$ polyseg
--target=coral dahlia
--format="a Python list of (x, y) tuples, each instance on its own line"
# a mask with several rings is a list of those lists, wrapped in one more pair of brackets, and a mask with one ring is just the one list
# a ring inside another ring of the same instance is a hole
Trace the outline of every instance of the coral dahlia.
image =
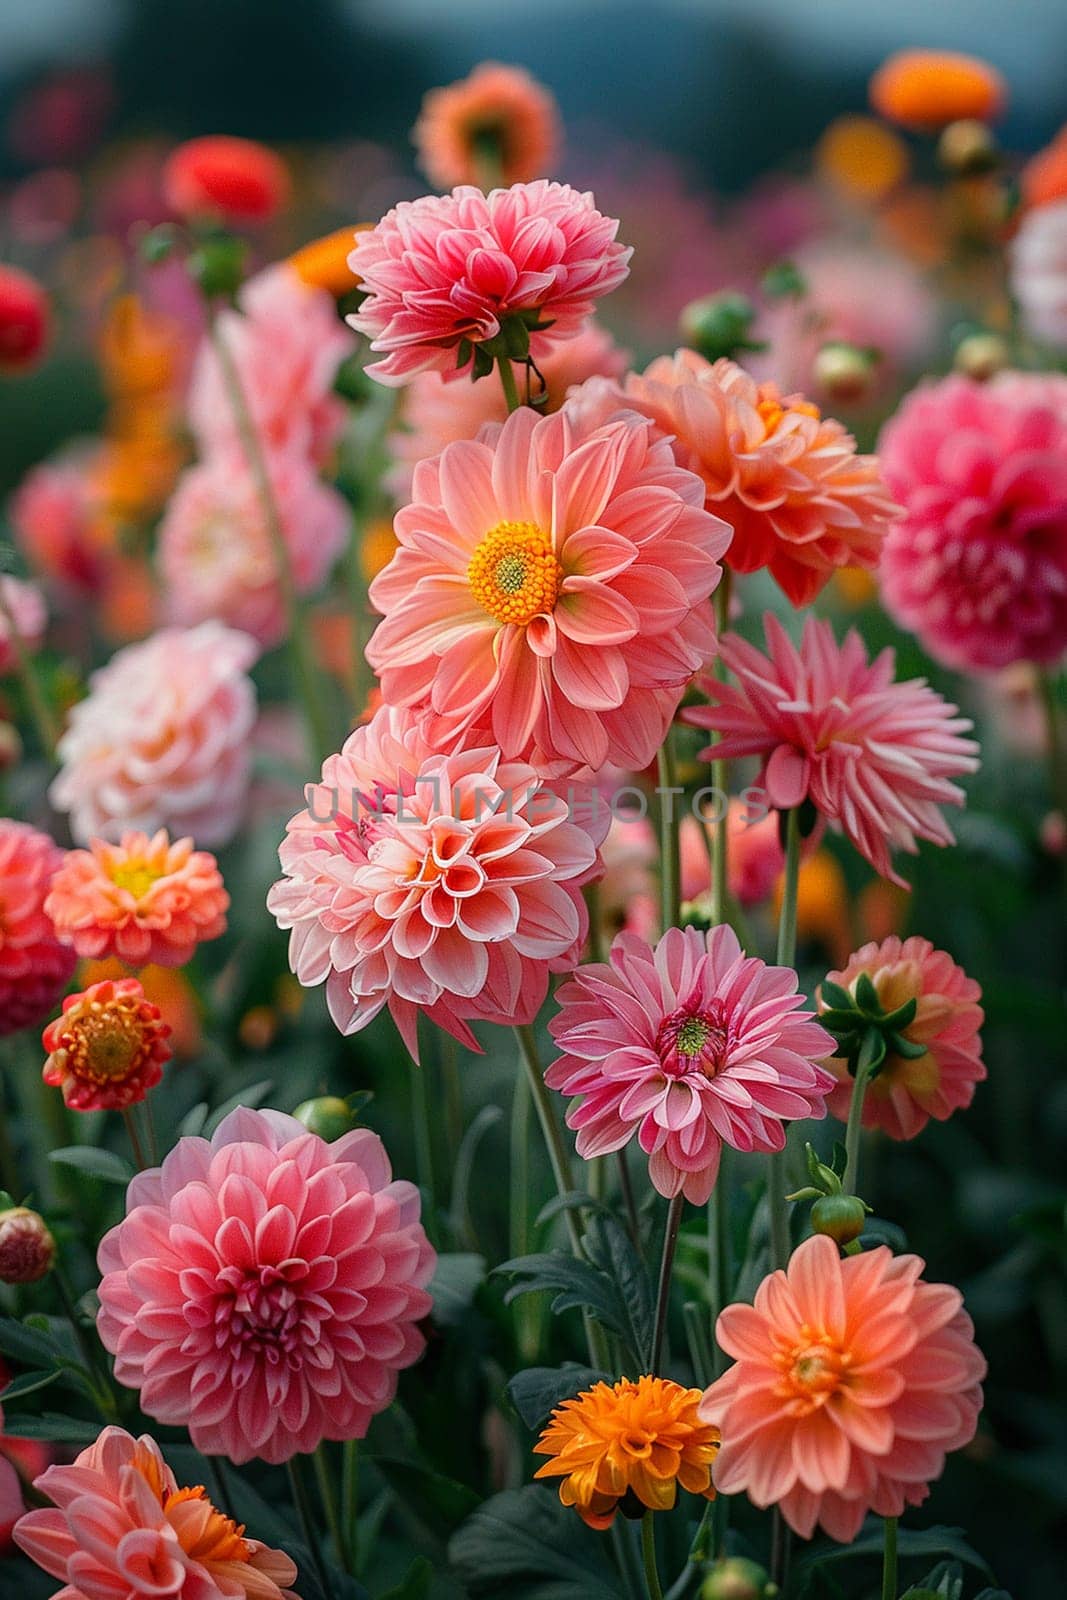
[(0, 1037), (42, 1021), (54, 1007), (72, 975), (76, 962), (75, 952), (60, 940), (45, 905), (50, 886), (65, 856), (50, 837), (26, 824), (0, 817)]
[(486, 60), (465, 79), (427, 92), (412, 136), (420, 166), (432, 183), (442, 189), (482, 182), (487, 166), (505, 184), (527, 182), (544, 175), (556, 159), (561, 133), (558, 109), (550, 92), (523, 69)]
[(125, 1109), (141, 1101), (162, 1078), (162, 1067), (172, 1053), (167, 1041), (170, 1031), (157, 1006), (148, 1001), (138, 979), (103, 980), (65, 998), (61, 1015), (44, 1030), (43, 1043), (48, 1055), (42, 1075), (46, 1084), (61, 1088), (66, 1105), (78, 1111)]

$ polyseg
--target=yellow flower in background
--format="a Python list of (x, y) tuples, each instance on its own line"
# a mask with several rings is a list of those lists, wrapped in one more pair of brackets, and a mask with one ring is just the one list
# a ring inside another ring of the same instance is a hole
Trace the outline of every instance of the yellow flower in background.
[(878, 200), (898, 186), (907, 174), (910, 162), (907, 146), (895, 132), (876, 119), (861, 115), (846, 115), (835, 119), (825, 130), (816, 147), (814, 156), (816, 169), (824, 179), (850, 196), (864, 200)]

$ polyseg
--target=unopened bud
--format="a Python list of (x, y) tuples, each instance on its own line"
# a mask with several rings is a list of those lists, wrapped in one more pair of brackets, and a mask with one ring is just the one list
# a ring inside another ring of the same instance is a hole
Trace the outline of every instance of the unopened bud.
[(328, 1142), (333, 1142), (351, 1131), (356, 1125), (356, 1119), (345, 1100), (335, 1096), (323, 1096), (304, 1101), (293, 1113), (294, 1117), (310, 1131)]
[(729, 1557), (719, 1562), (705, 1579), (700, 1592), (701, 1600), (770, 1600), (779, 1593), (778, 1586), (771, 1581), (766, 1570), (753, 1561), (743, 1557)]
[(830, 399), (839, 403), (856, 403), (868, 395), (874, 382), (878, 364), (878, 356), (874, 351), (843, 342), (834, 341), (823, 345), (816, 354), (813, 365), (813, 377), (818, 388)]
[(863, 1233), (867, 1208), (864, 1202), (857, 1197), (841, 1193), (827, 1195), (816, 1201), (809, 1216), (814, 1233), (826, 1235), (839, 1245), (846, 1245), (859, 1238)]
[(243, 241), (233, 236), (223, 234), (205, 241), (189, 255), (187, 263), (189, 272), (206, 298), (232, 298), (240, 287), (244, 278), (247, 251)]
[(962, 178), (981, 176), (997, 169), (1000, 159), (998, 148), (989, 127), (979, 120), (961, 119), (945, 127), (940, 137), (937, 153), (940, 166), (954, 177)]
[(682, 336), (689, 345), (710, 361), (733, 356), (740, 351), (761, 349), (762, 345), (750, 338), (756, 312), (752, 302), (745, 296), (735, 291), (724, 291), (690, 302), (682, 311), (679, 324)]
[(52, 1268), (55, 1256), (55, 1241), (44, 1219), (36, 1212), (25, 1207), (13, 1206), (0, 1212), (0, 1281), (10, 1285), (34, 1283), (44, 1277)]
[(990, 332), (976, 332), (963, 338), (957, 346), (954, 362), (956, 370), (977, 381), (985, 381), (1009, 366), (1011, 357), (1007, 341), (1001, 335)]

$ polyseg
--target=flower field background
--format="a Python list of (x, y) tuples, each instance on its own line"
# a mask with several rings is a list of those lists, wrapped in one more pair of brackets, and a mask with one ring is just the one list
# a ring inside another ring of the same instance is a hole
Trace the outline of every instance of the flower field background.
[[(129, 73), (169, 37), (152, 6), (109, 59), (33, 73), (6, 96), (0, 312), (0, 1595), (81, 1600), (868, 1600), (1020, 1600), (1058, 1593), (1067, 1549), (1067, 1052), (1063, 1049), (1067, 777), (1067, 133), (1028, 113), (1011, 62), (896, 42), (775, 157), (714, 167), (574, 103), (570, 73), (528, 72), (523, 51), (467, 48), (459, 75), (383, 50), (349, 126), (316, 116), (304, 85), (292, 120), (264, 118), (242, 78), (225, 120), (165, 93), (150, 115)], [(316, 5), (310, 19), (346, 60), (357, 26)], [(772, 93), (770, 70), (738, 72), (736, 94)], [(222, 7), (220, 60), (239, 50)]]

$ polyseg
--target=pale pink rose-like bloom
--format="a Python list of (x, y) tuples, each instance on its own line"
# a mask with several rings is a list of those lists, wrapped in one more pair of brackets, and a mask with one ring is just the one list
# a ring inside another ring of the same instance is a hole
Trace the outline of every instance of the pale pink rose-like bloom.
[(978, 743), (962, 736), (973, 726), (921, 679), (894, 683), (895, 651), (886, 649), (870, 662), (863, 641), (853, 629), (839, 646), (827, 621), (808, 617), (799, 647), (793, 644), (777, 619), (769, 612), (764, 618), (768, 654), (733, 633), (721, 639), (721, 656), (732, 681), (704, 677), (700, 685), (712, 704), (687, 709), (683, 720), (723, 735), (712, 749), (725, 760), (757, 755), (764, 761), (760, 779), (771, 805), (783, 811), (810, 801), (819, 815), (844, 835), (881, 875), (906, 888), (890, 861), (892, 848), (916, 855), (920, 838), (945, 846), (955, 841), (939, 807), (964, 804), (964, 793), (950, 779), (977, 770)]
[(151, 836), (137, 831), (125, 832), (117, 845), (94, 837), (87, 850), (70, 850), (53, 879), (45, 909), (52, 918), (59, 937), (71, 944), (79, 957), (95, 960), (114, 956), (129, 965), (184, 966), (199, 944), (223, 934), (230, 900), (213, 854), (195, 850), (191, 837), (172, 841), (164, 828)]
[(182, 1137), (160, 1166), (138, 1174), (128, 1187), (126, 1217), (101, 1241), (98, 1332), (115, 1359), (116, 1380), (139, 1391), (141, 1409), (161, 1423), (187, 1427), (197, 1449), (242, 1463), (257, 1457), (275, 1464), (315, 1449), (321, 1441), (363, 1438), (373, 1417), (393, 1402), (399, 1372), (419, 1359), (425, 1344), (417, 1326), (433, 1305), (426, 1289), (437, 1260), (420, 1223), (420, 1193), (407, 1181), (394, 1181), (381, 1139), (362, 1127), (329, 1144), (289, 1115), (241, 1108), (228, 1115), (210, 1139)]
[(77, 594), (92, 595), (99, 592), (107, 572), (107, 555), (101, 540), (99, 497), (91, 482), (95, 462), (90, 450), (72, 450), (39, 465), (26, 475), (10, 500), (8, 514), (15, 541), (30, 566), (40, 575)]
[(1067, 378), (1061, 375), (1011, 372), (983, 384), (957, 374), (914, 390), (882, 431), (880, 446), (887, 480), (905, 512), (887, 535), (879, 574), (886, 608), (900, 625), (913, 631), (937, 661), (958, 669), (996, 669), (1024, 659), (1055, 666), (1067, 650)]
[(287, 1555), (243, 1534), (245, 1530), (213, 1505), (202, 1487), (181, 1489), (154, 1440), (148, 1434), (135, 1438), (119, 1427), (110, 1426), (69, 1465), (52, 1466), (35, 1479), (35, 1488), (51, 1500), (55, 1509), (38, 1509), (24, 1515), (15, 1527), (15, 1544), (47, 1573), (65, 1583), (55, 1600), (207, 1600), (299, 1600), (289, 1586), (297, 1580), (297, 1568)]
[[(237, 309), (221, 312), (218, 329), (239, 375), (242, 391), (263, 445), (270, 451), (293, 450), (322, 465), (328, 458), (344, 426), (347, 408), (332, 389), (339, 365), (355, 348), (355, 340), (338, 318), (333, 297), (324, 290), (305, 284), (289, 266), (281, 263), (252, 277), (240, 290)], [(205, 340), (195, 362), (189, 393), (189, 418), (201, 454), (244, 453), (233, 410), (211, 341)]]
[(722, 516), (735, 531), (725, 560), (734, 571), (746, 574), (766, 567), (795, 606), (809, 605), (838, 567), (876, 567), (886, 530), (896, 511), (875, 456), (858, 454), (854, 437), (800, 394), (784, 395), (775, 383), (758, 383), (746, 370), (726, 358), (710, 363), (691, 349), (680, 349), (672, 356), (657, 357), (642, 374), (631, 373), (622, 385), (594, 379), (584, 386), (581, 405), (600, 421), (618, 408), (629, 408), (652, 419), (662, 434), (671, 439), (679, 465), (701, 476), (709, 509)]
[[(242, 456), (216, 455), (182, 473), (160, 526), (157, 556), (170, 620), (185, 625), (214, 617), (253, 636), (264, 646), (276, 645), (286, 630), (286, 609), (262, 498)], [(319, 479), (305, 459), (294, 453), (274, 453), (267, 458), (271, 489), (287, 547), (296, 591), (303, 596), (318, 590), (344, 547), (351, 521), (348, 504), (339, 492)]]
[(471, 1049), (480, 1049), (467, 1024), (473, 1018), (507, 1024), (532, 1021), (546, 995), (549, 972), (576, 962), (589, 925), (580, 887), (599, 871), (594, 808), (587, 827), (570, 819), (568, 803), (546, 786), (528, 764), (507, 761), (490, 745), (442, 756), (427, 734), (425, 722), (408, 711), (384, 706), (324, 764), (321, 783), (307, 785), (308, 808), (291, 819), (280, 853), (284, 876), (270, 891), (267, 904), (281, 927), (291, 929), (290, 965), (303, 986), (325, 983), (329, 1011), (342, 1034), (361, 1030), (386, 1005), (416, 1060), (418, 1011), (422, 1010)]
[(456, 378), (467, 372), (469, 361), (458, 362), (460, 344), (476, 345), (495, 339), (509, 319), (521, 319), (528, 327), (542, 319), (553, 326), (531, 336), (531, 351), (537, 362), (554, 344), (578, 334), (597, 301), (625, 278), (630, 251), (615, 241), (618, 223), (596, 210), (592, 195), (543, 179), (485, 193), (472, 186), (459, 186), (446, 196), (427, 196), (397, 205), (371, 230), (358, 235), (348, 263), (367, 292), (361, 309), (347, 319), (383, 358), (366, 369), (383, 384), (400, 386), (419, 372), (433, 369)]
[(722, 924), (704, 934), (693, 928), (669, 929), (654, 949), (634, 934), (621, 933), (612, 944), (609, 964), (583, 965), (559, 991), (560, 1013), (548, 1024), (556, 1044), (565, 1052), (546, 1071), (545, 1083), (578, 1101), (567, 1113), (567, 1125), (577, 1130), (577, 1152), (585, 1160), (623, 1148), (635, 1134), (649, 1161), (649, 1176), (658, 1193), (703, 1205), (715, 1184), (723, 1144), (745, 1152), (782, 1150), (786, 1141), (785, 1119), (822, 1118), (833, 1077), (818, 1062), (834, 1045), (830, 1035), (812, 1019), (792, 968), (770, 967), (744, 954), (732, 929)]
[(249, 736), (255, 719), (256, 697), (248, 671), (258, 652), (253, 638), (211, 621), (192, 629), (164, 628), (146, 640), (124, 648), (90, 678), (90, 694), (73, 708), (58, 747), (60, 770), (48, 793), (55, 808), (69, 813), (72, 833), (81, 845), (96, 837), (116, 841), (128, 830), (187, 832), (204, 846), (227, 843), (241, 822), (249, 778)]
[(1067, 200), (1026, 210), (1010, 248), (1011, 288), (1020, 307), (1025, 328), (1033, 337), (1054, 346), (1067, 348)]
[(942, 1474), (947, 1453), (969, 1444), (975, 1433), (986, 1367), (957, 1288), (922, 1281), (923, 1259), (909, 1253), (894, 1257), (886, 1246), (842, 1258), (832, 1239), (816, 1234), (797, 1247), (785, 1271), (774, 1271), (759, 1285), (753, 1305), (733, 1304), (719, 1313), (715, 1339), (735, 1363), (705, 1391), (699, 1415), (722, 1430), (722, 1445), (712, 1472), (719, 1493), (744, 1493), (759, 1508), (775, 1505), (794, 1531), (807, 1539), (818, 1523), (830, 1537), (846, 1543), (854, 1539), (868, 1512), (895, 1517), (926, 1499), (929, 1484)]
[(426, 93), (412, 136), (421, 168), (436, 187), (447, 189), (480, 182), (480, 143), (485, 141), (500, 166), (500, 180), (507, 184), (530, 181), (544, 175), (554, 164), (562, 136), (556, 101), (547, 89), (522, 68), (491, 61), (481, 62), (467, 78)]
[(601, 425), (574, 413), (571, 402), (546, 419), (523, 407), (498, 428), (487, 426), (478, 442), (458, 441), (415, 469), (412, 501), (394, 519), (400, 548), (369, 589), (372, 604), (385, 615), (366, 649), (387, 703), (431, 708), (458, 733), (472, 726), (489, 726), (505, 758), (528, 757), (545, 772), (596, 770), (609, 762), (641, 771), (659, 747), (688, 682), (715, 650), (715, 633), (709, 597), (722, 576), (719, 561), (731, 538), (727, 526), (704, 510), (702, 482), (676, 465), (670, 446), (645, 420), (627, 413)]
[[(851, 956), (843, 971), (830, 972), (827, 979), (854, 994), (857, 977), (866, 972), (872, 981), (883, 1009), (888, 1013), (915, 999), (916, 1017), (899, 1032), (913, 1044), (925, 1046), (925, 1054), (911, 1060), (890, 1051), (878, 1073), (867, 1085), (862, 1114), (863, 1126), (879, 1128), (897, 1140), (914, 1138), (932, 1118), (942, 1121), (972, 1103), (977, 1083), (986, 1079), (980, 1029), (985, 1016), (980, 1005), (981, 989), (948, 955), (923, 938), (891, 936), (881, 943), (869, 942)], [(844, 1058), (833, 1056), (824, 1063), (839, 1079), (827, 1102), (832, 1115), (847, 1122), (854, 1083)]]
[(17, 658), (12, 639), (12, 622), (14, 626), (14, 637), (26, 654), (34, 654), (40, 644), (47, 624), (47, 615), (43, 597), (36, 585), (8, 575), (0, 575), (0, 595), (4, 604), (0, 610), (0, 677), (16, 670)]
[(45, 834), (27, 824), (0, 817), (0, 1037), (41, 1022), (56, 1005), (75, 969), (76, 953), (61, 941), (45, 906), (50, 886), (64, 859), (64, 852)]

